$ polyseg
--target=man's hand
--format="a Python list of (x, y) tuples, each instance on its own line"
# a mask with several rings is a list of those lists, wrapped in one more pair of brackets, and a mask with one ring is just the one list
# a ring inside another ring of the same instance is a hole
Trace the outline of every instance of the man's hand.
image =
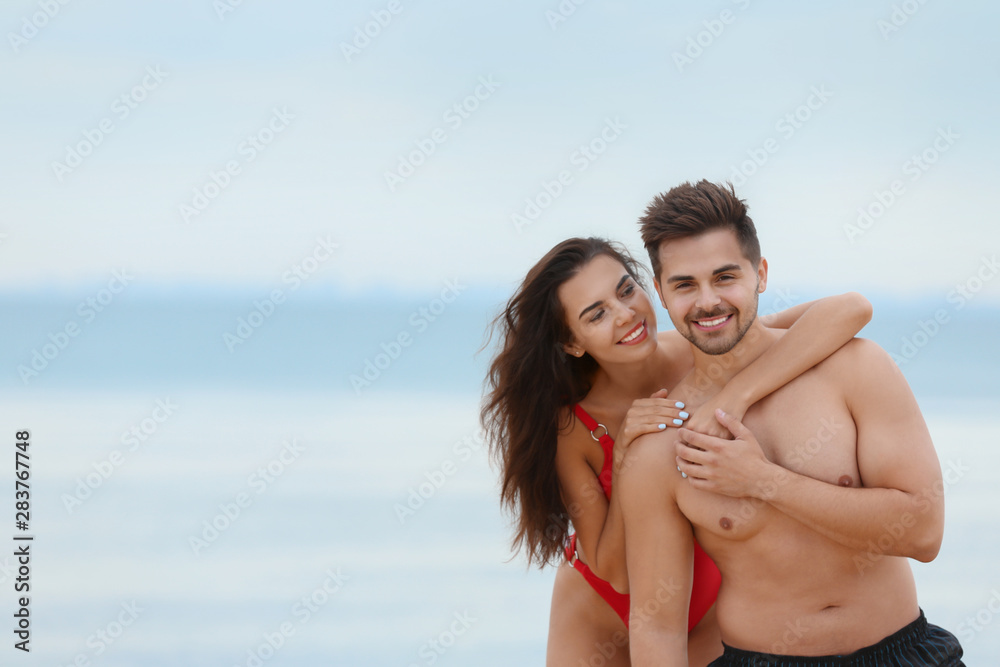
[(744, 415), (748, 406), (741, 406), (738, 401), (729, 397), (725, 387), (722, 390), (707, 400), (694, 410), (690, 419), (683, 425), (687, 429), (718, 438), (731, 439), (732, 435), (725, 425), (718, 420), (716, 413), (719, 409), (734, 417), (738, 422)]
[(737, 418), (717, 409), (714, 417), (735, 439), (731, 440), (715, 437), (684, 428), (678, 430), (680, 438), (675, 447), (678, 470), (687, 475), (687, 481), (698, 489), (732, 497), (757, 497), (767, 488), (765, 483), (773, 478), (771, 471), (774, 465), (768, 461), (755, 437)]

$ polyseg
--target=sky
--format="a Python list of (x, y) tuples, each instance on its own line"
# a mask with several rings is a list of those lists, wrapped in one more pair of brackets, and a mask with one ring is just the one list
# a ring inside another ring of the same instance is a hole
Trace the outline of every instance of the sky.
[(112, 280), (114, 270), (130, 271), (140, 289), (181, 286), (203, 289), (268, 288), (299, 266), (313, 289), (366, 293), (369, 289), (429, 293), (453, 282), (510, 287), (554, 244), (572, 235), (600, 235), (620, 240), (642, 255), (635, 222), (652, 196), (686, 180), (732, 181), (755, 219), (774, 282), (825, 292), (859, 289), (913, 298), (945, 294), (972, 280), (983, 303), (1000, 300), (993, 261), (1000, 239), (993, 201), (1000, 59), (992, 30), (1000, 10), (987, 2), (901, 2), (779, 3), (748, 0), (696, 3), (580, 1), (466, 3), (407, 0), (356, 2), (197, 0), (156, 2), (6, 1), (0, 15), (0, 146), (0, 290), (89, 289)]

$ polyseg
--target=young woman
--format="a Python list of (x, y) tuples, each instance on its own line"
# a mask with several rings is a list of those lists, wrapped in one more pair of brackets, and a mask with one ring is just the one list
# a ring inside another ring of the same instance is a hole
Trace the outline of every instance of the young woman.
[[(689, 344), (675, 330), (657, 334), (655, 311), (639, 277), (639, 267), (623, 248), (603, 240), (573, 238), (554, 246), (530, 271), (492, 327), (502, 344), (489, 369), (482, 419), (493, 456), (502, 470), (501, 502), (516, 518), (513, 550), (524, 548), (531, 563), (541, 566), (566, 558), (556, 573), (551, 610), (547, 658), (548, 666), (629, 665), (627, 630), (629, 619), (623, 528), (619, 509), (611, 495), (616, 466), (628, 444), (641, 434), (680, 425), (721, 436), (725, 433), (713, 416), (717, 407), (741, 419), (749, 406), (826, 358), (859, 331), (871, 318), (871, 306), (861, 295), (847, 294), (797, 306), (769, 318), (768, 325), (791, 329), (782, 340), (739, 374), (718, 394), (689, 416), (682, 404), (668, 400), (665, 388), (674, 386), (694, 366)], [(722, 653), (713, 606), (721, 579), (712, 561), (696, 546), (689, 649), (691, 665), (704, 665)], [(642, 622), (641, 608), (631, 621)]]

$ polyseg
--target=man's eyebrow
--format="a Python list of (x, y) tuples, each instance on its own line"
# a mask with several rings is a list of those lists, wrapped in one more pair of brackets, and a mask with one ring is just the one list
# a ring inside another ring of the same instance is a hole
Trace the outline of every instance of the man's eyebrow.
[[(717, 275), (721, 273), (732, 271), (742, 271), (742, 267), (738, 264), (729, 264), (713, 270), (713, 275)], [(668, 283), (672, 283), (684, 281), (693, 281), (695, 277), (688, 275), (677, 275), (669, 277), (666, 281)]]
[[(578, 317), (579, 320), (590, 311), (600, 306), (604, 303), (603, 300), (594, 303), (589, 306), (582, 311)], [(631, 277), (627, 272), (619, 281), (616, 286), (616, 293)]]

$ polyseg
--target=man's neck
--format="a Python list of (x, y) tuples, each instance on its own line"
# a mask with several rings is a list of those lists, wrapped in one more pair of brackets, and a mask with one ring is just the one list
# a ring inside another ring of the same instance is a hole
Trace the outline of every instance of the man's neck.
[(705, 389), (713, 387), (717, 390), (722, 388), (738, 373), (764, 353), (777, 339), (780, 334), (765, 326), (757, 318), (743, 337), (731, 351), (721, 355), (710, 355), (703, 352), (695, 346), (691, 345), (694, 358), (694, 368), (691, 373), (695, 386)]

